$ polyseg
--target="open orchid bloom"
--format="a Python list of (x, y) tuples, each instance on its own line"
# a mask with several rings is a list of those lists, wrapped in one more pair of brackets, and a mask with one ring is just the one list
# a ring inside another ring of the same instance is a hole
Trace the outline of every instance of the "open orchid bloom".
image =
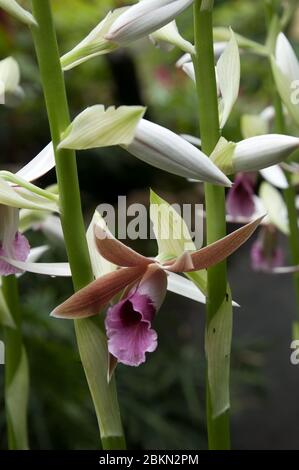
[(236, 175), (233, 187), (229, 190), (227, 198), (227, 210), (229, 214), (234, 217), (251, 217), (254, 213), (255, 209), (254, 198), (254, 189), (255, 179), (254, 175), (244, 173), (240, 173)]
[(164, 299), (167, 283), (167, 273), (192, 272), (204, 269), (223, 260), (240, 247), (251, 235), (260, 223), (260, 218), (216, 242), (195, 252), (184, 252), (181, 256), (162, 262), (152, 258), (148, 258), (136, 252), (113, 237), (99, 225), (95, 225), (94, 230), (95, 241), (98, 251), (102, 257), (120, 268), (100, 277), (89, 285), (76, 293), (53, 311), (51, 315), (58, 318), (83, 318), (96, 315), (119, 293), (125, 289), (123, 298), (116, 304), (108, 310), (106, 321), (109, 351), (120, 362), (131, 365), (138, 365), (144, 361), (146, 352), (152, 351), (156, 348), (157, 336), (151, 326), (155, 315)]
[(49, 191), (43, 190), (32, 184), (31, 181), (40, 177), (48, 171), (54, 166), (53, 148), (50, 143), (45, 149), (16, 174), (5, 171), (0, 171), (0, 275), (4, 276), (17, 273), (22, 272), (23, 268), (9, 263), (8, 260), (13, 259), (17, 263), (25, 263), (30, 253), (30, 247), (27, 238), (19, 231), (19, 210), (24, 209), (29, 211), (48, 212), (58, 212), (58, 203), (57, 196)]

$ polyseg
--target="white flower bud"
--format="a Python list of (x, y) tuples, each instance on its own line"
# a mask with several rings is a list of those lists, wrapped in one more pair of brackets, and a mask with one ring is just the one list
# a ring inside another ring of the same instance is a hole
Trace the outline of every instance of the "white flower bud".
[(114, 22), (105, 37), (106, 39), (122, 45), (126, 44), (148, 35), (161, 28), (170, 22), (183, 11), (193, 3), (193, 0), (142, 0), (131, 7)]
[(247, 171), (257, 171), (279, 163), (289, 156), (292, 152), (299, 148), (299, 138), (295, 137), (277, 134), (269, 134), (249, 138), (237, 143), (232, 163), (234, 172)]
[(231, 186), (231, 182), (207, 156), (197, 148), (173, 132), (165, 128), (146, 120), (142, 119), (137, 126), (133, 142), (126, 148), (132, 154), (141, 160), (153, 166), (173, 174), (184, 177), (226, 186)]

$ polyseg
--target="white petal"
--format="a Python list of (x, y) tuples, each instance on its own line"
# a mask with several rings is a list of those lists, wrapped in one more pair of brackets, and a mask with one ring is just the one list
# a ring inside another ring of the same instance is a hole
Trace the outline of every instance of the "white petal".
[(195, 286), (193, 282), (190, 281), (184, 277), (174, 273), (168, 273), (168, 283), (167, 288), (169, 291), (188, 298), (204, 304), (206, 303), (206, 298), (202, 292)]
[(127, 150), (141, 160), (165, 171), (187, 178), (191, 178), (226, 186), (231, 186), (231, 182), (212, 162), (205, 154), (185, 140), (169, 130), (163, 127), (143, 119), (142, 119), (137, 126), (134, 139), (131, 145), (127, 146)]
[(15, 267), (21, 270), (37, 274), (48, 275), (54, 277), (71, 277), (71, 272), (70, 267), (68, 263), (41, 263), (23, 262), (4, 257), (0, 257), (3, 260)]
[(35, 180), (46, 174), (48, 172), (55, 167), (55, 162), (54, 151), (52, 142), (50, 142), (42, 151), (21, 169), (15, 174), (30, 182)]
[(0, 8), (2, 8), (10, 14), (15, 17), (19, 20), (29, 25), (37, 25), (36, 21), (31, 13), (26, 10), (19, 5), (17, 1), (13, 0), (0, 0)]
[(284, 74), (289, 78), (291, 82), (299, 79), (299, 62), (291, 45), (286, 37), (282, 32), (278, 36), (276, 44), (276, 50), (275, 54), (276, 62), (279, 67)]
[[(204, 294), (197, 288), (193, 282), (180, 275), (171, 272), (167, 272), (168, 276), (168, 280), (167, 289), (169, 291), (198, 302), (204, 304), (206, 303), (206, 298)], [(239, 304), (233, 301), (233, 307), (239, 307)]]
[(288, 216), (286, 205), (282, 196), (280, 192), (275, 188), (267, 182), (263, 182), (260, 187), (259, 194), (264, 206), (267, 210), (269, 222), (277, 227), (280, 231), (286, 235), (290, 234), (289, 233), (289, 229)]
[(277, 188), (284, 189), (288, 187), (288, 182), (286, 177), (283, 171), (279, 165), (276, 165), (260, 170), (260, 174), (261, 174), (263, 178), (271, 184), (277, 187)]

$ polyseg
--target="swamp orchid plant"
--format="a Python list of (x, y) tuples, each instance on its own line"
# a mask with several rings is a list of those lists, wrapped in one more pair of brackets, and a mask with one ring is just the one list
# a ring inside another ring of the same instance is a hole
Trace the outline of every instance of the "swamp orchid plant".
[[(299, 138), (289, 135), (279, 127), (271, 134), (266, 113), (255, 119), (247, 115), (242, 119), (243, 141), (228, 142), (221, 134), (238, 99), (240, 80), (240, 47), (269, 58), (278, 92), (285, 106), (275, 110), (282, 120), (285, 112), (298, 124), (298, 107), (290, 99), (291, 81), (298, 77), (298, 62), (285, 36), (277, 29), (273, 40), (262, 46), (226, 29), (214, 29), (214, 36), (219, 45), (213, 44), (213, 0), (142, 0), (132, 6), (113, 10), (76, 46), (60, 59), (50, 1), (32, 0), (32, 14), (14, 0), (0, 0), (0, 8), (30, 26), (35, 46), (52, 139), (42, 152), (15, 175), (5, 171), (0, 171), (0, 273), (3, 279), (0, 300), (1, 319), (6, 313), (6, 348), (11, 351), (6, 366), (6, 406), (10, 449), (28, 448), (27, 424), (28, 364), (20, 333), (21, 315), (15, 274), (24, 271), (55, 276), (72, 276), (75, 293), (51, 313), (53, 317), (74, 319), (78, 347), (96, 412), (103, 449), (125, 448), (125, 442), (118, 404), (113, 373), (117, 362), (136, 367), (145, 361), (146, 354), (157, 348), (157, 333), (154, 329), (154, 319), (163, 302), (167, 289), (206, 304), (207, 422), (210, 449), (226, 449), (230, 447), (229, 426), (229, 382), (233, 303), (227, 279), (226, 259), (244, 243), (261, 223), (262, 235), (254, 245), (252, 255), (254, 268), (273, 271), (282, 263), (282, 254), (275, 244), (276, 229), (290, 236), (294, 265), (299, 265), (299, 238), (292, 177), (297, 168), (290, 163), (286, 172), (279, 166), (299, 148)], [(144, 257), (115, 238), (97, 212), (86, 234), (82, 214), (75, 151), (116, 145), (124, 148), (135, 157), (164, 171), (204, 184), (207, 228), (207, 246), (197, 250), (186, 230), (178, 231), (186, 223), (172, 207), (152, 192), (151, 206), (158, 205), (158, 213), (153, 209), (151, 216), (159, 249), (156, 257)], [(161, 126), (143, 118), (146, 109), (140, 106), (107, 107), (93, 104), (70, 121), (63, 73), (92, 58), (109, 53), (147, 36), (164, 51), (175, 46), (186, 54), (178, 64), (195, 82), (200, 115), (200, 140), (197, 145)], [(40, 263), (29, 257), (29, 244), (21, 231), (23, 215), (25, 228), (50, 223), (64, 240), (68, 256), (68, 263)], [(20, 97), (20, 74), (16, 62), (10, 58), (0, 62), (0, 81), (4, 98), (11, 94)], [(182, 38), (174, 19), (192, 4), (194, 9), (194, 45)], [(57, 176), (57, 193), (50, 188), (44, 190), (31, 183), (55, 166)], [(226, 235), (226, 220), (247, 223), (235, 231)], [(254, 195), (258, 171), (266, 181), (261, 184), (259, 197)], [(164, 223), (171, 235), (166, 239), (160, 235)], [(278, 189), (286, 191), (286, 207)], [(19, 367), (10, 368), (10, 356)], [(225, 187), (231, 188), (225, 203)], [(105, 314), (105, 323), (98, 319)], [(229, 177), (235, 175), (234, 185)]]

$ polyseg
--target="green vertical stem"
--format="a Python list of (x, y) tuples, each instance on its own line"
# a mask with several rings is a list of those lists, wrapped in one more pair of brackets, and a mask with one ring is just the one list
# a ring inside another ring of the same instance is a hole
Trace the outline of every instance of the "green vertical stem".
[[(203, 152), (208, 155), (212, 153), (221, 135), (219, 123), (217, 89), (216, 82), (213, 43), (213, 1), (195, 0), (194, 5), (194, 22), (196, 57), (194, 61), (196, 75), (197, 91), (199, 103), (200, 127), (200, 133)], [(209, 184), (205, 184), (206, 221), (207, 225), (207, 244), (212, 243), (226, 235), (225, 188)], [(207, 327), (223, 302), (227, 291), (227, 270), (226, 261), (208, 269), (207, 323)], [(214, 419), (212, 413), (209, 386), (207, 380), (207, 421), (209, 449), (230, 449), (229, 413), (226, 412)], [(200, 9), (205, 4), (207, 9)]]
[[(27, 413), (28, 397), (27, 390), (19, 390), (18, 394), (22, 395), (22, 400), (14, 403), (14, 400), (18, 400), (18, 396), (14, 391), (14, 382), (20, 370), (23, 355), (26, 354), (23, 346), (21, 326), (22, 322), (18, 288), (18, 282), (15, 276), (2, 277), (2, 289), (4, 297), (15, 325), (15, 328), (4, 327), (5, 356), (5, 395), (8, 447), (11, 450), (24, 450), (28, 449)], [(29, 383), (28, 370), (26, 366), (24, 372), (28, 376), (23, 379)], [(11, 413), (13, 407), (17, 414)], [(10, 401), (11, 407), (8, 404)]]
[[(32, 0), (32, 10), (38, 25), (31, 27), (36, 50), (47, 110), (56, 163), (56, 169), (59, 191), (62, 227), (75, 290), (82, 288), (94, 280), (89, 256), (81, 205), (80, 195), (75, 152), (71, 150), (57, 149), (61, 135), (70, 123), (70, 119), (64, 79), (60, 63), (57, 41), (50, 4), (50, 0)], [(107, 363), (98, 363), (96, 371), (91, 368), (90, 361), (86, 361), (84, 338), (93, 330), (92, 320), (86, 319), (75, 321), (76, 336), (82, 362), (96, 410), (100, 428), (103, 448), (107, 449), (124, 448), (125, 444), (115, 390), (114, 380), (109, 385), (106, 379)], [(101, 374), (101, 390), (91, 386), (94, 382), (94, 374)], [(110, 398), (109, 407), (102, 407), (102, 396)], [(109, 426), (110, 414), (113, 415), (113, 425)], [(101, 423), (105, 423), (105, 429), (101, 429)], [(103, 334), (102, 341), (106, 341)]]

